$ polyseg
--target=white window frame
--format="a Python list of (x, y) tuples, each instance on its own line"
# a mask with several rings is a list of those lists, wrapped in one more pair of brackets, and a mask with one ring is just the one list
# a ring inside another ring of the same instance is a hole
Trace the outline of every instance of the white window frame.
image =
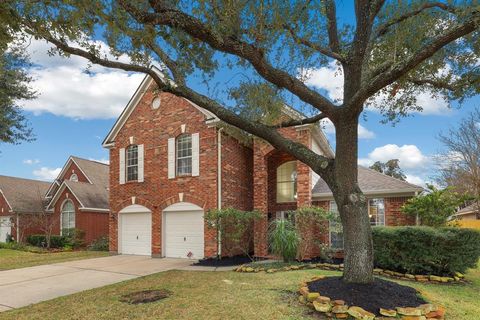
[[(193, 154), (192, 135), (190, 134), (182, 134), (177, 137), (175, 143), (175, 152), (176, 176), (191, 176), (192, 174), (193, 162)], [(185, 172), (179, 172), (179, 169), (188, 168), (188, 166), (182, 166), (182, 168), (179, 164), (180, 160), (187, 160), (187, 164), (189, 159), (190, 167), (189, 165), (190, 170)], [(182, 148), (183, 147), (183, 145), (188, 145), (188, 142), (184, 142), (180, 140), (186, 138), (190, 139), (190, 148), (183, 148), (182, 149), (179, 147), (179, 143), (182, 143)], [(182, 151), (187, 150), (187, 154), (188, 153), (188, 149), (190, 150), (189, 155), (184, 156), (186, 155), (179, 156), (179, 152)]]
[[(369, 199), (368, 200), (368, 211), (369, 219), (371, 226), (385, 226), (386, 224), (386, 220), (385, 203), (385, 199), (383, 198), (371, 198)], [(371, 218), (372, 218), (370, 214), (370, 208), (372, 207), (371, 202), (372, 201), (380, 201), (380, 199), (383, 205), (383, 223), (379, 223), (378, 214), (378, 210), (376, 216), (375, 223), (372, 223)]]
[[(75, 228), (76, 224), (76, 213), (75, 206), (72, 200), (68, 199), (67, 199), (62, 203), (60, 213), (60, 235), (63, 235), (63, 230), (66, 229), (70, 229)], [(64, 228), (63, 224), (64, 220), (64, 209), (65, 207), (69, 202), (72, 206), (72, 211), (67, 211), (68, 213), (68, 221), (70, 222), (71, 215), (73, 215), (73, 227), (71, 226), (67, 227), (69, 228)]]
[[(288, 161), (283, 163), (277, 167), (276, 172), (276, 202), (279, 203), (286, 203), (295, 202), (297, 198), (297, 162), (298, 161), (294, 160), (292, 161)], [(295, 164), (294, 169), (291, 173), (290, 176), (295, 175), (295, 178), (292, 180), (284, 180), (280, 181), (279, 178), (279, 171), (283, 167), (291, 164), (293, 163)], [(285, 200), (280, 199), (280, 192), (279, 194), (281, 184), (293, 184), (292, 188), (293, 192), (293, 193), (290, 199), (290, 196), (289, 199)]]
[(74, 173), (70, 176), (69, 180), (73, 182), (77, 182), (79, 181), (78, 179), (78, 175)]
[[(127, 147), (125, 153), (126, 151), (125, 162), (125, 173), (126, 177), (125, 177), (127, 182), (134, 181), (138, 181), (139, 171), (139, 150), (138, 145), (134, 145), (132, 144)], [(135, 168), (136, 166), (136, 176), (134, 180), (129, 174), (129, 169), (131, 168)], [(135, 148), (136, 158), (129, 159), (131, 154), (130, 151), (132, 149)], [(130, 160), (136, 160), (136, 164), (130, 164)]]
[[(343, 249), (344, 245), (344, 243), (342, 243), (342, 246), (338, 247), (332, 247), (332, 234), (335, 233), (331, 231), (331, 227), (334, 222), (333, 221), (329, 221), (329, 241), (330, 247), (334, 248), (335, 249)], [(329, 202), (329, 211), (332, 213), (337, 212), (335, 213), (339, 214), (338, 207), (336, 204), (337, 203), (333, 200), (332, 200), (330, 201)], [(341, 232), (334, 232), (337, 233), (341, 233), (343, 239), (343, 231)], [(333, 205), (334, 206), (336, 207), (336, 210), (332, 210)], [(336, 221), (335, 223), (337, 223)]]

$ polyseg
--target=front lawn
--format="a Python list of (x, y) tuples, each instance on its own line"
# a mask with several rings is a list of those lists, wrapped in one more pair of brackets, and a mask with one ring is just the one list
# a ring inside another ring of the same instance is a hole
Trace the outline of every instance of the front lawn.
[[(339, 275), (335, 272), (315, 270), (301, 270), (303, 271), (279, 272), (274, 274), (254, 273), (179, 271), (169, 271), (52, 300), (1, 314), (3, 319), (171, 319), (313, 319), (311, 311), (297, 302), (296, 291), (300, 282), (318, 274)], [(447, 308), (447, 319), (468, 320), (478, 319), (480, 284), (480, 269), (474, 269), (467, 274), (467, 278), (474, 282), (470, 285), (451, 285), (419, 284), (411, 282), (405, 283), (421, 290), (426, 298), (437, 304), (444, 304)], [(147, 289), (167, 289), (173, 292), (172, 296), (163, 300), (148, 304), (130, 305), (117, 301), (125, 293)]]
[(35, 253), (17, 250), (5, 249), (0, 249), (0, 270), (4, 270), (21, 268), (53, 263), (92, 258), (107, 256), (109, 252), (87, 251), (75, 251), (67, 252), (45, 253)]

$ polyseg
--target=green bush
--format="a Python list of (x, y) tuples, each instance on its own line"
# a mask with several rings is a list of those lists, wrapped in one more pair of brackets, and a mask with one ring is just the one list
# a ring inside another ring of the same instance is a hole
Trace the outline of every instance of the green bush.
[[(45, 248), (47, 245), (46, 236), (44, 235), (35, 234), (33, 235), (29, 235), (27, 238), (27, 243), (28, 243), (34, 246), (39, 247)], [(51, 235), (50, 240), (50, 248), (63, 248), (66, 242), (66, 238), (63, 236), (55, 235)]]
[(0, 249), (6, 249), (23, 251), (27, 252), (38, 253), (42, 253), (46, 252), (44, 249), (34, 246), (27, 245), (23, 243), (11, 242), (7, 242), (9, 243), (0, 243)]
[(376, 267), (404, 273), (442, 275), (452, 275), (456, 272), (464, 272), (468, 269), (476, 266), (480, 256), (480, 232), (472, 229), (452, 228), (412, 227), (374, 227), (373, 232), (373, 238)]
[(292, 261), (296, 258), (300, 242), (300, 237), (295, 227), (291, 221), (284, 219), (273, 221), (270, 231), (269, 235), (270, 245), (271, 249), (274, 254), (283, 258), (284, 262), (288, 262)]
[(109, 238), (106, 236), (102, 237), (101, 237), (95, 240), (88, 246), (88, 250), (95, 251), (109, 251)]
[(71, 228), (69, 229), (64, 229), (62, 230), (62, 234), (65, 238), (64, 248), (67, 247), (74, 249), (81, 247), (85, 245), (84, 237), (85, 239), (85, 231), (75, 228)]

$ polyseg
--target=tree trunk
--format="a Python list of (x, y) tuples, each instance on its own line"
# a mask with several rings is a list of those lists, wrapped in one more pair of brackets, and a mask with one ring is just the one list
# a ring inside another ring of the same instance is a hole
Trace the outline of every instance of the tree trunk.
[(333, 192), (334, 197), (337, 203), (340, 216), (342, 222), (344, 239), (344, 251), (345, 255), (343, 279), (347, 282), (356, 283), (369, 283), (373, 281), (373, 246), (371, 228), (367, 210), (367, 200), (358, 185), (358, 117), (355, 115), (347, 117), (344, 115), (335, 123), (336, 131), (336, 139), (335, 178)]

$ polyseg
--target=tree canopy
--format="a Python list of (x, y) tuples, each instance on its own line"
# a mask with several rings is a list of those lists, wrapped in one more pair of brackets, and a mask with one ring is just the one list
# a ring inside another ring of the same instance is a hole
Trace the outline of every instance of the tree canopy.
[(399, 179), (403, 181), (406, 181), (406, 177), (401, 168), (400, 169), (399, 160), (397, 159), (392, 159), (385, 162), (377, 161), (372, 165), (369, 168), (389, 176)]

